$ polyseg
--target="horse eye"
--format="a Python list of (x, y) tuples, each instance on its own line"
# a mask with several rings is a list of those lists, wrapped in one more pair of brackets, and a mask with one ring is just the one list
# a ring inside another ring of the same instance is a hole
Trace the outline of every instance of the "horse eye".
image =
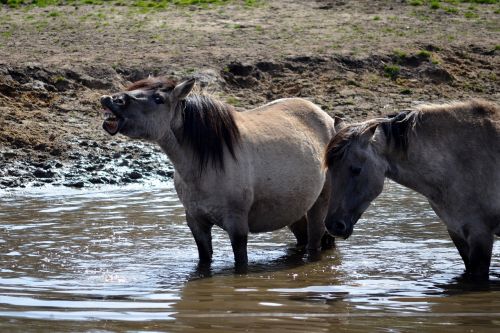
[(124, 95), (114, 96), (112, 98), (113, 102), (118, 105), (123, 106), (127, 104), (129, 99), (129, 96), (126, 94), (122, 94)]
[(153, 98), (154, 102), (157, 104), (164, 104), (164, 98), (163, 100), (162, 96), (158, 95), (154, 95)]
[(361, 167), (350, 166), (350, 172), (355, 176), (359, 175), (361, 172)]

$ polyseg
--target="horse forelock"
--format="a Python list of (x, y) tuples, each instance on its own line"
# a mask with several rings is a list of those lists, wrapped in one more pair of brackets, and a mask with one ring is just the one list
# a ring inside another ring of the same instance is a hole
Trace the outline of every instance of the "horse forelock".
[(330, 141), (326, 147), (324, 157), (324, 167), (327, 168), (331, 167), (334, 163), (343, 159), (345, 155), (352, 143), (364, 133), (367, 131), (366, 124), (361, 123), (359, 124), (351, 124), (339, 130)]
[(134, 82), (126, 88), (126, 91), (131, 91), (140, 89), (143, 90), (154, 90), (158, 89), (171, 90), (175, 87), (176, 81), (172, 79), (164, 77), (150, 77)]
[(209, 161), (216, 170), (224, 170), (224, 145), (236, 161), (235, 148), (240, 138), (240, 133), (234, 117), (234, 110), (232, 106), (223, 103), (207, 95), (192, 94), (180, 103), (180, 110), (182, 113), (182, 121), (181, 142), (185, 142), (190, 145), (199, 164), (200, 173), (207, 168)]

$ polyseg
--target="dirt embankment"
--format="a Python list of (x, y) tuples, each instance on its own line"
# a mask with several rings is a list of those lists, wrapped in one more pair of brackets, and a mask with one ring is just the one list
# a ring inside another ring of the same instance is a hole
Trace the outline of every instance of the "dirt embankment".
[[(173, 173), (172, 167), (158, 148), (147, 143), (129, 141), (125, 137), (111, 138), (102, 131), (98, 100), (101, 94), (117, 91), (130, 82), (151, 74), (173, 76), (177, 78), (196, 77), (200, 87), (243, 110), (278, 98), (296, 96), (308, 98), (322, 106), (326, 111), (352, 121), (396, 111), (421, 102), (438, 102), (478, 97), (498, 102), (499, 50), (495, 33), (496, 5), (475, 5), (475, 18), (466, 18), (469, 4), (456, 5), (456, 13), (398, 2), (388, 5), (384, 2), (294, 1), (272, 1), (249, 8), (239, 3), (206, 8), (190, 7), (140, 13), (135, 8), (104, 6), (60, 7), (24, 10), (1, 8), (5, 25), (0, 49), (0, 188), (50, 184), (80, 187), (96, 184), (116, 184), (168, 179)], [(95, 27), (92, 36), (83, 28)]]

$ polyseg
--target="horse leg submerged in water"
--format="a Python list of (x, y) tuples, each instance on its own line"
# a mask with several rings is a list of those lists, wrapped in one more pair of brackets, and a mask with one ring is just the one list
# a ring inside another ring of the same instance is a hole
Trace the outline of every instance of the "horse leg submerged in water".
[(462, 228), (461, 232), (456, 232), (449, 229), (447, 230), (456, 247), (464, 263), (466, 270), (466, 274), (476, 280), (487, 279), (489, 274), (489, 270), (491, 259), (494, 239), (492, 233), (487, 230), (483, 230), (474, 226), (471, 228), (467, 226)]
[[(328, 209), (328, 204), (330, 188), (330, 181), (327, 179), (323, 190), (313, 206), (301, 219), (290, 226), (289, 227), (297, 239), (297, 248), (304, 248), (309, 244), (308, 250), (309, 254), (318, 258), (315, 252), (320, 248), (324, 250), (333, 248), (335, 244), (335, 239), (328, 232), (324, 232), (324, 222)], [(320, 239), (320, 244), (317, 243), (318, 239)]]

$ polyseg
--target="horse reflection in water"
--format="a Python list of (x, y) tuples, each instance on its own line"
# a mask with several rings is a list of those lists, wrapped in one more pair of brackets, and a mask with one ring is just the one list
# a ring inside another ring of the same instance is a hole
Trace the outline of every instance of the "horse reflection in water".
[(324, 246), (332, 245), (333, 238), (325, 233), (324, 223), (330, 190), (322, 164), (323, 151), (335, 131), (334, 120), (317, 106), (307, 100), (296, 98), (278, 100), (253, 110), (237, 113), (234, 108), (209, 96), (191, 93), (195, 80), (189, 80), (179, 83), (163, 78), (150, 78), (133, 83), (126, 91), (100, 98), (107, 117), (102, 127), (111, 135), (120, 133), (132, 138), (144, 139), (159, 144), (174, 165), (175, 171), (174, 181), (178, 195), (186, 210), (187, 222), (194, 236), (199, 252), (200, 266), (208, 267), (212, 257), (211, 229), (214, 224), (227, 231), (232, 245), (236, 267), (239, 271), (245, 271), (247, 266), (247, 238), (249, 232), (267, 232), (289, 226), (296, 236), (299, 245), (306, 246), (311, 254), (316, 255), (324, 240)]
[(373, 200), (381, 193), (385, 177), (389, 178), (424, 195), (433, 209), (446, 225), (449, 233), (465, 264), (466, 277), (476, 280), (488, 280), (494, 235), (500, 235), (500, 110), (496, 105), (483, 101), (471, 101), (466, 103), (423, 106), (416, 110), (403, 112), (397, 115), (345, 126), (333, 138), (326, 149), (325, 162), (332, 185), (332, 189), (326, 225), (331, 234), (346, 238), (351, 235), (354, 225)]

